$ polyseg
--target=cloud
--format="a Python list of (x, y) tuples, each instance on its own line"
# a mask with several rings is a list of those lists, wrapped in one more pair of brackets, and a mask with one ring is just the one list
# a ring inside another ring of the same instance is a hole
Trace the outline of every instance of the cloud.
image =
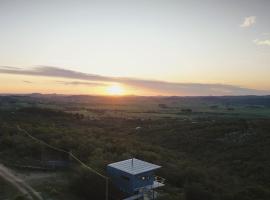
[(270, 46), (270, 39), (262, 40), (256, 39), (252, 41), (257, 45), (261, 45)]
[(246, 17), (243, 22), (240, 26), (241, 27), (245, 28), (250, 27), (256, 23), (256, 16), (248, 16), (250, 17)]
[(68, 78), (79, 79), (97, 81), (107, 81), (110, 80), (106, 77), (78, 72), (70, 70), (68, 70), (56, 67), (48, 66), (38, 66), (32, 69), (28, 70), (23, 69), (23, 68), (16, 67), (12, 67), (2, 66), (4, 67), (0, 67), (0, 73), (16, 74), (27, 75), (39, 76), (56, 77), (63, 77)]
[(91, 82), (75, 81), (56, 81), (57, 83), (67, 85), (79, 85), (94, 86), (107, 86), (108, 84), (97, 82)]
[(129, 85), (134, 86), (140, 88), (145, 88), (149, 89), (165, 94), (185, 96), (204, 96), (215, 95), (219, 96), (228, 95), (255, 95), (270, 94), (270, 92), (263, 91), (240, 87), (231, 85), (221, 84), (212, 84), (190, 83), (177, 83), (158, 81), (145, 80), (141, 81), (127, 80), (123, 82)]
[(0, 73), (13, 74), (17, 74), (35, 76), (56, 77), (60, 78), (75, 79), (79, 81), (58, 81), (58, 83), (69, 85), (77, 85), (81, 84), (86, 85), (92, 85), (101, 84), (96, 82), (101, 82), (104, 84), (120, 83), (129, 87), (135, 88), (139, 91), (146, 91), (144, 90), (150, 91), (156, 94), (165, 95), (193, 96), (224, 95), (261, 95), (270, 94), (270, 91), (266, 91), (244, 88), (237, 86), (222, 84), (211, 84), (189, 83), (178, 83), (161, 81), (130, 78), (102, 76), (93, 74), (89, 74), (55, 67), (47, 66), (39, 66), (34, 68), (26, 70), (26, 69), (15, 67), (0, 67)]
[(32, 84), (33, 82), (25, 80), (21, 80), (25, 83)]

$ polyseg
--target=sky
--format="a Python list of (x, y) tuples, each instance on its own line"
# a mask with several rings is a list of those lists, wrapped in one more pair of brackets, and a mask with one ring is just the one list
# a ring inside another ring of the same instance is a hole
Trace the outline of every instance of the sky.
[(270, 94), (270, 0), (133, 0), (98, 0), (94, 1), (88, 0), (0, 0), (0, 93), (57, 93), (64, 94), (137, 95), (178, 95), (182, 96), (221, 95), (229, 95)]

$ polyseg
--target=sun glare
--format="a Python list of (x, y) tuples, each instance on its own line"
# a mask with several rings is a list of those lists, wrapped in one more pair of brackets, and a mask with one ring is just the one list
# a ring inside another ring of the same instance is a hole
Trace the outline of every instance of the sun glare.
[(109, 86), (106, 90), (108, 95), (115, 95), (119, 96), (120, 95), (124, 95), (124, 91), (125, 92), (123, 87), (119, 85), (113, 85)]

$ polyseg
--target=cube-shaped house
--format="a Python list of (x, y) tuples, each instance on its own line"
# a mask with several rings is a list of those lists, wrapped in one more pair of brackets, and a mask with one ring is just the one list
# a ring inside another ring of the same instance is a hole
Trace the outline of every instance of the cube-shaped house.
[(154, 171), (160, 168), (161, 168), (161, 166), (153, 164), (137, 159), (133, 158), (133, 159), (124, 160), (122, 161), (110, 164), (107, 167), (107, 171), (112, 180), (114, 185), (119, 189), (127, 194), (131, 195), (138, 194), (142, 191), (145, 191), (146, 189), (151, 190), (164, 185), (162, 181), (159, 181), (162, 179), (157, 179), (154, 173)]

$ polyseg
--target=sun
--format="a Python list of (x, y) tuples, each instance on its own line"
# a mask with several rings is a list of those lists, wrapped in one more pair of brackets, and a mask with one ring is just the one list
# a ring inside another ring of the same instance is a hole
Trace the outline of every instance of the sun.
[(119, 96), (124, 95), (125, 91), (123, 87), (120, 85), (110, 85), (112, 86), (108, 86), (106, 90), (106, 91), (108, 95), (112, 95)]

